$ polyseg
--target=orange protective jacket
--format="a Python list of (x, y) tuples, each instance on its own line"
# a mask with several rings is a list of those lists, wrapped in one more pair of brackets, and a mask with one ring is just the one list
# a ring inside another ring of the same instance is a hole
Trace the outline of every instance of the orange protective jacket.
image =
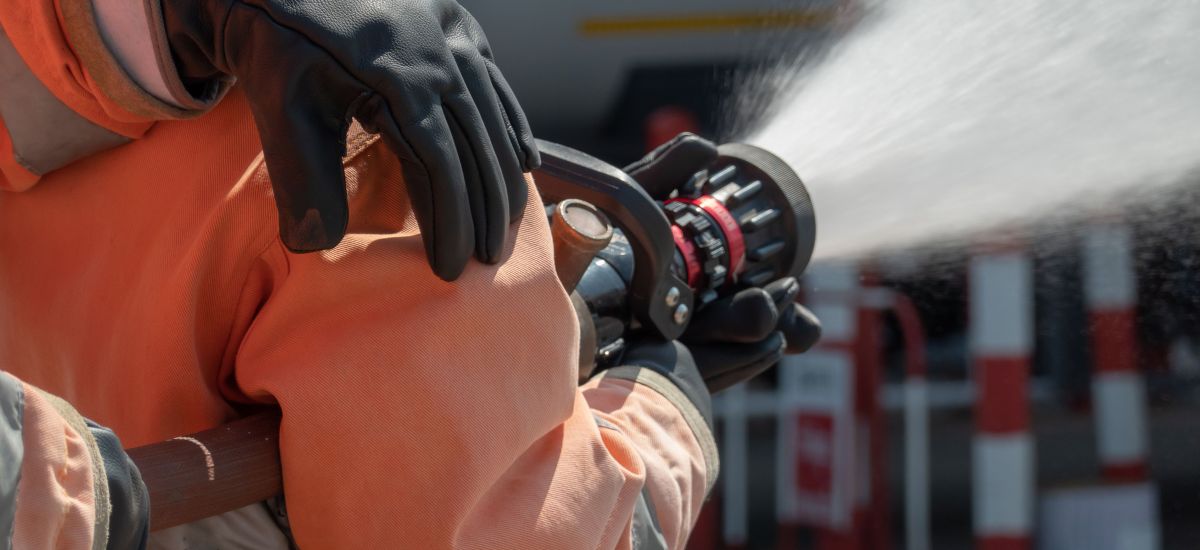
[[(220, 425), (239, 416), (244, 404), (277, 404), (283, 412), (280, 440), (288, 520), (300, 548), (627, 548), (635, 545), (631, 518), (649, 502), (657, 534), (671, 548), (681, 547), (718, 470), (712, 434), (695, 407), (659, 375), (634, 369), (576, 386), (577, 322), (553, 267), (548, 226), (535, 191), (499, 265), (472, 264), (457, 283), (442, 282), (428, 268), (395, 158), (370, 135), (353, 134), (345, 163), (352, 222), (345, 240), (334, 250), (306, 255), (289, 254), (279, 242), (273, 200), (256, 132), (246, 103), (235, 88), (218, 106), (197, 119), (158, 121), (137, 95), (110, 93), (123, 76), (87, 38), (86, 0), (8, 0), (0, 16), (0, 220), (0, 369), (71, 403), (84, 416), (112, 428), (129, 448)], [(45, 548), (85, 547), (73, 533), (59, 533), (60, 541), (34, 537)], [(43, 487), (17, 494), (28, 506)]]

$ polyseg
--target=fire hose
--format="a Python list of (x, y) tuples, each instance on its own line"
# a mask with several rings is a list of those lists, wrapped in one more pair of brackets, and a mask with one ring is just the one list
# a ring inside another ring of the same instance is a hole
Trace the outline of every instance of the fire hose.
[[(815, 220), (808, 192), (795, 172), (782, 160), (762, 148), (736, 143), (719, 146), (717, 161), (679, 182), (678, 191), (665, 201), (655, 200), (625, 171), (567, 146), (539, 141), (544, 165), (534, 174), (550, 216), (557, 274), (572, 297), (581, 325), (580, 377), (585, 380), (593, 370), (619, 364), (629, 334), (650, 335), (669, 340), (680, 337), (695, 311), (732, 292), (803, 273), (815, 245)], [(269, 410), (199, 433), (129, 450), (150, 493), (152, 531), (202, 519), (275, 497), (284, 491), (278, 444), (280, 411)]]

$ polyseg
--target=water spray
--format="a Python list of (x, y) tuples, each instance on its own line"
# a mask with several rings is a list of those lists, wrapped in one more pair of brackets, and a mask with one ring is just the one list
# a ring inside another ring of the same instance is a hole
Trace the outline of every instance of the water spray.
[(823, 57), (804, 67), (785, 67), (766, 82), (754, 82), (758, 96), (764, 87), (778, 90), (772, 105), (746, 104), (737, 119), (748, 120), (767, 109), (772, 112), (764, 126), (747, 132), (749, 142), (771, 150), (800, 170), (822, 212), (817, 257), (860, 257), (940, 244), (959, 245), (1002, 226), (1027, 226), (1086, 216), (1088, 211), (1161, 200), (1200, 163), (1200, 104), (1193, 98), (1200, 84), (1200, 65), (1193, 60), (1200, 47), (1200, 5), (1194, 2), (1079, 0), (944, 3), (933, 0), (868, 1), (862, 20)]

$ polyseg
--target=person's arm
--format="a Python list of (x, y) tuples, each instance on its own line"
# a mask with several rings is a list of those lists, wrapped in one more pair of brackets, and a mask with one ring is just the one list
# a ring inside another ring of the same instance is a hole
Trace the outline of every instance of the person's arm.
[(87, 550), (137, 550), (146, 546), (149, 513), (145, 488), (137, 470), (112, 432), (82, 417), (70, 404), (0, 371), (0, 547), (34, 550), (46, 549)]
[(264, 287), (271, 289), (238, 349), (234, 375), (235, 389), (254, 401), (278, 403), (282, 411), (280, 443), (289, 520), (300, 548), (368, 547), (557, 548), (631, 547), (635, 512), (646, 509), (646, 494), (666, 540), (675, 548), (683, 543), (716, 472), (711, 432), (690, 405), (673, 400), (648, 385), (604, 378), (582, 391), (576, 384), (577, 323), (569, 301), (555, 275), (547, 221), (532, 191), (523, 218), (498, 265), (473, 264), (455, 284), (442, 281), (425, 267), (416, 223), (407, 207), (398, 165), (375, 144), (349, 162), (353, 223), (346, 241), (329, 253), (289, 255), (280, 244), (265, 254), (263, 265), (273, 266)]

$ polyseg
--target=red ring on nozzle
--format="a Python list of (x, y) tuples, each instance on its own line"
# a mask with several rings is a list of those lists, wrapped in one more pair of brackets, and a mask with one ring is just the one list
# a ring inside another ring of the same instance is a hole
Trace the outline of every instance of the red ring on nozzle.
[(672, 200), (685, 202), (698, 207), (707, 213), (715, 220), (725, 236), (729, 249), (730, 263), (728, 267), (730, 275), (730, 282), (739, 273), (745, 263), (745, 243), (743, 234), (739, 224), (734, 217), (719, 200), (709, 195), (705, 195), (698, 198), (678, 198)]
[(682, 230), (679, 226), (671, 225), (671, 229), (674, 241), (684, 260), (686, 271), (687, 282), (690, 288), (698, 288), (700, 283), (701, 269), (700, 263), (696, 253), (694, 244), (684, 235)]

